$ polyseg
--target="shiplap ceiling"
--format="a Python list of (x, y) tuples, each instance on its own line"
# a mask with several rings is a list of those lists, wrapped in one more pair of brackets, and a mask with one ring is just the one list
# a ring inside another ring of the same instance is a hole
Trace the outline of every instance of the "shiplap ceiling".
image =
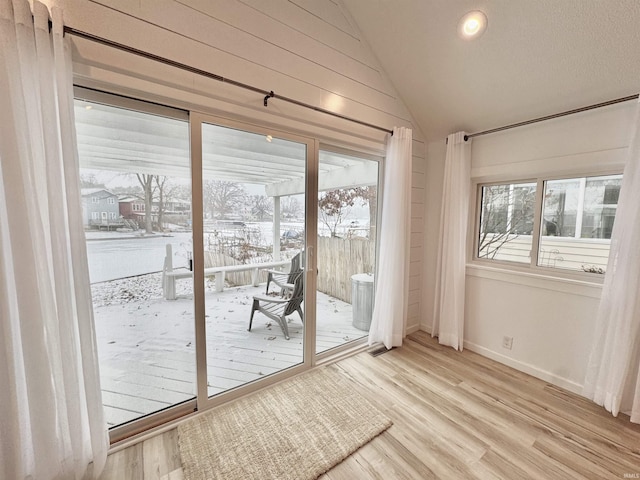
[[(436, 140), (456, 131), (476, 132), (634, 94), (640, 92), (640, 0), (343, 0), (344, 5), (428, 140)], [(457, 37), (456, 29), (459, 19), (470, 10), (481, 10), (488, 16), (488, 28), (481, 38), (468, 42)]]

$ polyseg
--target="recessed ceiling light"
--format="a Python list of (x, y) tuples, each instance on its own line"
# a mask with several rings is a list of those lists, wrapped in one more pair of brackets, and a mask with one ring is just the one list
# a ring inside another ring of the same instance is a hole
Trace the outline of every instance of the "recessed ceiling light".
[(267, 142), (272, 142), (273, 137), (270, 135), (268, 135), (265, 137)]
[(482, 11), (471, 11), (463, 16), (460, 20), (458, 26), (458, 35), (464, 39), (472, 39), (480, 37), (486, 29), (487, 25), (487, 17)]

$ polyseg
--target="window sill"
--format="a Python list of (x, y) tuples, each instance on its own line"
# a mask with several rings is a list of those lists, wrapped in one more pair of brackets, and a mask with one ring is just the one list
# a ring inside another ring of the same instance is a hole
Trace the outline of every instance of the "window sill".
[(603, 277), (585, 279), (571, 278), (575, 277), (590, 276), (577, 272), (574, 276), (573, 272), (560, 272), (556, 269), (548, 275), (545, 268), (543, 273), (538, 269), (532, 271), (524, 267), (499, 265), (501, 266), (486, 265), (479, 263), (467, 263), (466, 268), (466, 276), (487, 279), (508, 283), (522, 285), (542, 289), (599, 299), (601, 295)]

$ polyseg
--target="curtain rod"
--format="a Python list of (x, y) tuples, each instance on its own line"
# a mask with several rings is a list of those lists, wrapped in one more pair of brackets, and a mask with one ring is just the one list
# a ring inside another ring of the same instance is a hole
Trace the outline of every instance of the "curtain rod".
[(386, 128), (359, 120), (315, 106), (284, 96), (256, 87), (209, 72), (192, 66), (175, 61), (113, 41), (85, 32), (64, 25), (64, 34), (68, 34), (114, 48), (161, 63), (218, 81), (232, 85), (264, 95), (264, 106), (267, 107), (269, 98), (274, 98), (302, 107), (339, 118), (348, 121), (388, 133), (393, 135), (393, 131)]
[(493, 133), (540, 122), (566, 116), (591, 110), (628, 101), (638, 99), (640, 95), (636, 94), (629, 96), (620, 98), (600, 103), (579, 108), (534, 119), (529, 120), (509, 125), (470, 134), (464, 136), (464, 140), (466, 141), (470, 138)]

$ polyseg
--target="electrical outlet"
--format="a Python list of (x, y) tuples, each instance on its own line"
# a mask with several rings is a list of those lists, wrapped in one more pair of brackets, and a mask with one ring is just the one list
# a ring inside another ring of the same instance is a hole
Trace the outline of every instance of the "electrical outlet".
[(512, 349), (513, 337), (505, 336), (503, 338), (503, 343), (502, 341), (503, 348), (510, 350)]

